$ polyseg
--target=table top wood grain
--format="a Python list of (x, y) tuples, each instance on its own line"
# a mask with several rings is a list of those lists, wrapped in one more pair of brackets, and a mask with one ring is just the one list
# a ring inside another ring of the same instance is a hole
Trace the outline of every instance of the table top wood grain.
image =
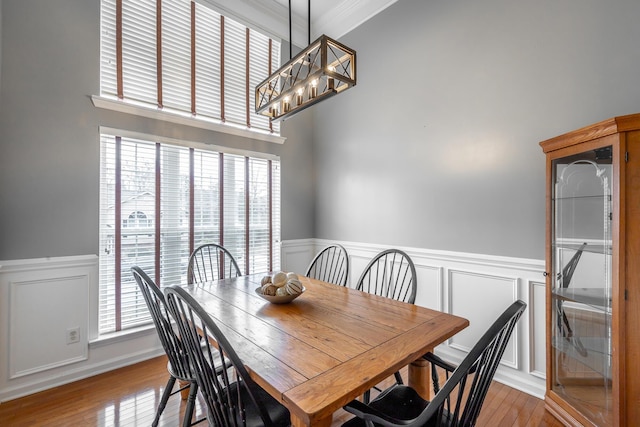
[(396, 371), (410, 363), (468, 326), (468, 321), (460, 317), (304, 277), (299, 277), (307, 290), (290, 304), (271, 304), (255, 293), (264, 274), (259, 274), (194, 285), (187, 287), (194, 298), (200, 303), (216, 322), (247, 367), (253, 379), (290, 410), (293, 426), (315, 426), (330, 425), (332, 413)]

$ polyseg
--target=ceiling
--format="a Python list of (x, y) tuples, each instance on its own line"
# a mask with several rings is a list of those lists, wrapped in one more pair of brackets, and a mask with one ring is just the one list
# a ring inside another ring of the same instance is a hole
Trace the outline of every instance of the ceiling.
[[(336, 39), (342, 36), (397, 1), (398, 0), (321, 0), (311, 1), (311, 36), (308, 35), (308, 0), (291, 0), (293, 44), (302, 47), (307, 46), (309, 37), (313, 42), (320, 35), (325, 34), (332, 38)], [(209, 5), (220, 12), (230, 15), (250, 26), (259, 28), (286, 41), (289, 39), (289, 0), (195, 0)]]

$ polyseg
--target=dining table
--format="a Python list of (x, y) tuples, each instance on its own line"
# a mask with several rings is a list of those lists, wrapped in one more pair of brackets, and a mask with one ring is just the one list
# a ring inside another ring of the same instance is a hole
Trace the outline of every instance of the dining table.
[(304, 287), (304, 292), (288, 304), (274, 304), (264, 299), (258, 294), (264, 274), (254, 274), (210, 282), (192, 284), (185, 287), (211, 317), (231, 344), (247, 368), (253, 380), (290, 410), (292, 426), (331, 426), (333, 413), (403, 367), (409, 365), (407, 383), (427, 398), (429, 393), (428, 364), (420, 357), (468, 326), (468, 320), (458, 316), (302, 276), (298, 276)]

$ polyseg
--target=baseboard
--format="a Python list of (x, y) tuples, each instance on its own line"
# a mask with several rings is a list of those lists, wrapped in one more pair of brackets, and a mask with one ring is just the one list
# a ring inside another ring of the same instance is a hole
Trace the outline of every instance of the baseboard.
[(72, 370), (65, 374), (42, 381), (36, 381), (31, 383), (21, 384), (18, 386), (4, 388), (0, 394), (0, 403), (29, 395), (80, 380), (128, 366), (163, 355), (164, 351), (161, 347), (156, 349), (146, 350), (118, 357), (99, 363)]

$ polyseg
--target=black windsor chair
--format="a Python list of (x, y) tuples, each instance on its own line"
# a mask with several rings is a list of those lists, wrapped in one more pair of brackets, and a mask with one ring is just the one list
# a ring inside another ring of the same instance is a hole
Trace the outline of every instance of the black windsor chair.
[[(422, 357), (431, 362), (435, 396), (430, 402), (425, 400), (412, 388), (402, 385), (393, 386), (383, 392), (368, 404), (353, 400), (343, 408), (357, 417), (345, 422), (342, 427), (376, 426), (393, 427), (407, 426), (414, 427), (423, 426), (470, 427), (475, 425), (490, 385), (517, 322), (526, 308), (526, 304), (519, 300), (507, 308), (480, 339), (463, 360), (457, 369), (429, 352)], [(444, 368), (447, 378), (441, 389), (438, 383), (437, 367)]]
[(241, 276), (241, 271), (235, 259), (227, 249), (220, 245), (212, 243), (209, 243), (198, 246), (191, 254), (188, 261), (187, 276), (188, 284), (199, 283)]
[[(417, 276), (414, 264), (410, 257), (404, 252), (398, 249), (389, 249), (381, 252), (372, 259), (365, 268), (357, 283), (356, 288), (358, 290), (412, 304), (415, 302), (417, 286)], [(394, 375), (397, 384), (404, 384), (400, 373), (397, 372)], [(370, 391), (366, 391), (364, 395), (364, 402), (367, 403), (370, 398)]]
[(403, 251), (396, 249), (388, 249), (376, 255), (365, 268), (356, 285), (356, 289), (377, 295), (413, 304), (415, 301), (417, 285), (417, 277), (414, 264), (410, 257)]
[(184, 340), (191, 364), (194, 368), (196, 380), (207, 407), (207, 418), (210, 426), (285, 427), (290, 425), (290, 412), (262, 388), (254, 382), (238, 355), (213, 320), (204, 310), (201, 305), (182, 288), (175, 286), (164, 289), (169, 310), (179, 326), (180, 333)]
[(326, 282), (343, 286), (347, 285), (349, 269), (349, 260), (347, 252), (343, 246), (337, 244), (326, 247), (314, 257), (307, 269), (305, 276), (317, 279)]
[[(184, 390), (189, 389), (187, 404), (183, 421), (183, 426), (190, 426), (193, 415), (198, 387), (191, 369), (183, 343), (172, 327), (171, 318), (167, 309), (164, 296), (161, 290), (140, 267), (135, 266), (130, 269), (143, 295), (162, 345), (168, 358), (168, 371), (170, 375), (160, 400), (152, 426), (157, 426), (162, 413), (170, 396)], [(186, 385), (172, 392), (176, 380)]]

